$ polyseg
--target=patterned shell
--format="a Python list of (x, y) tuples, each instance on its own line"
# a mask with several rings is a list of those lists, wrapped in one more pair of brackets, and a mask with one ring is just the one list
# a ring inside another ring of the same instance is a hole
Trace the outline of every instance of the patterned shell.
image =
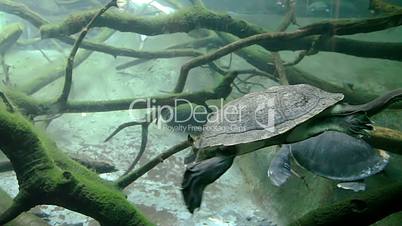
[(194, 145), (197, 149), (216, 146), (227, 146), (267, 139), (286, 132), (317, 115), (329, 107), (337, 103), (343, 99), (343, 94), (337, 93), (329, 93), (313, 86), (304, 84), (298, 85), (274, 86), (264, 91), (251, 93), (229, 102), (223, 106), (223, 108), (213, 114), (208, 120), (207, 124), (204, 125), (203, 132)]

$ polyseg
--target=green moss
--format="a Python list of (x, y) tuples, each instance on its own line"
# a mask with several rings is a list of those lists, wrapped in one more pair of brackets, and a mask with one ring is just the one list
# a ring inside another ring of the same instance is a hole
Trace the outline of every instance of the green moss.
[(10, 99), (13, 105), (17, 107), (22, 114), (29, 115), (39, 115), (48, 110), (49, 101), (40, 101), (29, 96), (14, 89), (11, 89), (5, 88), (4, 92), (6, 96)]
[(35, 127), (19, 113), (10, 113), (5, 111), (4, 106), (0, 105), (0, 135), (2, 138), (0, 141), (0, 147), (11, 161), (15, 170), (21, 190), (27, 194), (34, 204), (55, 204), (81, 213), (94, 218), (104, 225), (151, 225), (134, 206), (127, 201), (123, 193), (112, 183), (102, 180), (98, 175), (82, 166), (78, 163), (72, 160), (59, 149), (54, 142), (49, 139), (43, 131)]

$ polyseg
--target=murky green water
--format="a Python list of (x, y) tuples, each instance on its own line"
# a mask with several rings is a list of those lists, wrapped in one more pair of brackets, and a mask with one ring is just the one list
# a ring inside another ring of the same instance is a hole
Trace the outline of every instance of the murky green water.
[[(120, 8), (113, 7), (91, 27), (75, 58), (71, 88), (65, 108), (52, 104), (62, 94), (67, 61), (79, 32), (88, 20), (82, 21), (82, 15), (94, 15), (95, 11), (107, 4), (108, 0), (15, 0), (0, 0), (0, 51), (2, 62), (0, 66), (1, 93), (18, 93), (24, 97), (32, 96), (36, 101), (22, 102), (13, 95), (6, 95), (12, 105), (57, 144), (60, 149), (71, 157), (104, 162), (114, 166), (116, 171), (98, 175), (107, 182), (117, 180), (128, 168), (142, 147), (142, 126), (127, 127), (107, 142), (103, 141), (121, 124), (140, 120), (152, 113), (145, 108), (161, 111), (155, 117), (164, 116), (176, 99), (186, 104), (177, 110), (181, 123), (174, 120), (166, 124), (162, 118), (148, 125), (148, 138), (144, 154), (135, 169), (139, 168), (169, 148), (188, 139), (188, 133), (181, 126), (172, 130), (169, 126), (194, 124), (195, 119), (187, 120), (187, 105), (193, 103), (190, 114), (196, 112), (202, 122), (195, 122), (196, 126), (203, 126), (209, 109), (215, 111), (228, 102), (250, 93), (261, 91), (281, 84), (272, 56), (272, 51), (278, 51), (286, 80), (290, 84), (306, 83), (330, 92), (344, 93), (346, 102), (353, 104), (365, 103), (391, 90), (402, 88), (402, 27), (402, 0), (385, 0), (380, 3), (393, 4), (392, 10), (370, 6), (370, 0), (347, 1), (343, 0), (258, 0), (242, 1), (238, 0), (204, 1), (205, 7), (215, 14), (197, 14), (197, 9), (191, 11), (191, 0), (118, 1)], [(381, 172), (366, 179), (366, 191), (357, 193), (337, 187), (335, 182), (313, 174), (299, 166), (294, 170), (306, 179), (292, 175), (282, 187), (273, 186), (267, 175), (267, 170), (277, 150), (277, 146), (269, 147), (236, 158), (232, 167), (214, 183), (206, 188), (201, 208), (192, 215), (187, 209), (180, 190), (185, 166), (183, 162), (190, 152), (190, 148), (171, 156), (123, 190), (127, 199), (155, 224), (164, 226), (219, 225), (250, 225), (254, 226), (287, 225), (312, 210), (363, 194), (368, 194), (402, 179), (401, 158), (397, 153), (402, 149), (402, 138), (395, 135), (396, 142), (386, 147), (390, 155), (389, 165)], [(277, 31), (285, 16), (293, 8), (294, 18), (286, 29), (288, 36), (259, 43), (213, 59), (213, 65), (203, 62), (190, 70), (184, 89), (173, 93), (183, 66), (200, 56), (207, 55), (236, 40), (260, 33)], [(32, 225), (99, 225), (95, 219), (55, 205), (39, 205), (29, 211), (40, 223)], [(392, 129), (396, 133), (402, 129), (400, 102), (372, 118), (374, 126)], [(0, 173), (0, 188), (13, 198), (19, 190), (16, 173), (10, 169)], [(258, 70), (239, 77), (227, 85), (216, 88), (225, 78), (217, 68), (225, 72), (239, 70)], [(296, 32), (325, 21), (333, 24), (305, 37), (287, 38)], [(399, 225), (402, 219), (397, 210), (394, 214), (375, 225)], [(6, 194), (0, 193), (0, 213), (10, 205), (10, 200), (2, 202)], [(287, 64), (294, 62), (303, 51), (307, 51), (307, 55), (293, 66)], [(0, 137), (0, 148), (6, 150), (9, 146), (4, 137)], [(0, 155), (0, 165), (9, 161), (5, 155)], [(197, 131), (190, 134), (196, 141), (201, 134)], [(346, 21), (346, 27), (336, 26), (337, 21)], [(374, 25), (375, 18), (388, 18)], [(256, 149), (256, 143), (241, 148)], [(8, 225), (28, 225), (25, 223), (5, 224)], [(0, 111), (6, 111), (2, 101)]]

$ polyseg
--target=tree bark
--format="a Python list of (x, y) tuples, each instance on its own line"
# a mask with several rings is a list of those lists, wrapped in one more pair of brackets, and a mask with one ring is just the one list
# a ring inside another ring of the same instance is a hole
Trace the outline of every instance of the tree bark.
[(289, 225), (291, 226), (329, 226), (357, 224), (358, 225), (370, 225), (386, 217), (391, 214), (402, 210), (402, 187), (401, 182), (393, 185), (388, 185), (383, 188), (360, 195), (350, 199), (338, 202), (334, 204), (322, 207), (312, 211), (294, 222)]
[(0, 107), (0, 148), (6, 155), (13, 165), (19, 185), (19, 195), (14, 200), (14, 204), (0, 215), (0, 224), (4, 224), (10, 219), (35, 206), (44, 204), (57, 205), (78, 212), (96, 219), (102, 225), (114, 225), (118, 226), (141, 225), (151, 225), (137, 209), (131, 204), (127, 200), (124, 194), (118, 190), (116, 186), (100, 178), (93, 172), (87, 169), (71, 159), (60, 151), (53, 141), (50, 140), (45, 134), (16, 112), (12, 113), (6, 111), (1, 105)]

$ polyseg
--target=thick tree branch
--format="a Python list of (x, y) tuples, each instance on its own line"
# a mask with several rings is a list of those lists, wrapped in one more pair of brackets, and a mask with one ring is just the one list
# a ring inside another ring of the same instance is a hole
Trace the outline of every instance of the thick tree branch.
[(373, 10), (378, 13), (389, 13), (393, 14), (395, 13), (402, 12), (402, 6), (394, 5), (382, 0), (370, 0), (370, 9)]
[(49, 22), (38, 14), (31, 10), (26, 6), (25, 5), (15, 1), (7, 0), (1, 0), (0, 3), (0, 7), (1, 11), (8, 12), (6, 13), (14, 14), (28, 21), (34, 25), (36, 27), (40, 27), (48, 23)]
[[(86, 41), (82, 41), (80, 47), (88, 50), (100, 52), (114, 56), (122, 56), (148, 59), (159, 58), (187, 57), (189, 57), (201, 55), (201, 53), (193, 50), (175, 50), (157, 51), (153, 52), (149, 51), (139, 51), (131, 49), (125, 48), (120, 48), (107, 45), (96, 42)], [(5, 12), (10, 13), (25, 19), (30, 22), (35, 26), (39, 28), (41, 26), (49, 23), (46, 19), (42, 18), (39, 14), (37, 14), (24, 5), (20, 3), (13, 3), (15, 2), (0, 0), (0, 10)], [(76, 40), (71, 37), (58, 37), (58, 40), (68, 44), (74, 45)]]
[(376, 126), (371, 138), (369, 141), (370, 144), (377, 148), (385, 150), (389, 150), (391, 152), (398, 154), (402, 154), (402, 132), (390, 129), (389, 128), (379, 127)]
[[(34, 215), (30, 213), (23, 213), (7, 224), (4, 226), (28, 226), (26, 225), (33, 226), (50, 226), (45, 221)], [(3, 190), (0, 187), (0, 213), (6, 211), (7, 207), (9, 207), (13, 204), (14, 200)]]
[[(2, 138), (0, 141), (0, 148), (11, 161), (19, 183), (19, 190), (28, 194), (35, 194), (29, 197), (34, 205), (41, 204), (57, 205), (83, 214), (91, 217), (95, 219), (103, 225), (129, 226), (140, 225), (150, 225), (150, 223), (139, 213), (137, 209), (126, 200), (125, 196), (109, 183), (101, 179), (94, 173), (72, 160), (61, 152), (53, 142), (49, 140), (44, 133), (36, 128), (28, 121), (17, 113), (9, 113), (0, 107), (0, 135)], [(8, 216), (3, 218), (7, 220), (16, 215), (16, 211), (10, 209)]]
[(308, 213), (304, 216), (292, 223), (291, 226), (324, 226), (347, 225), (351, 222), (358, 222), (359, 225), (370, 225), (382, 219), (391, 214), (402, 210), (402, 205), (399, 204), (402, 202), (402, 183), (397, 183), (393, 185), (388, 185), (383, 188), (367, 192), (366, 193), (347, 200), (338, 202), (327, 206), (321, 207)]
[[(204, 8), (198, 7), (187, 8), (179, 10), (173, 14), (157, 16), (151, 18), (134, 16), (116, 11), (109, 12), (99, 18), (94, 24), (94, 26), (103, 27), (107, 27), (124, 32), (133, 32), (151, 36), (156, 35), (169, 33), (186, 32), (196, 29), (203, 28), (231, 33), (241, 38), (243, 38), (265, 32), (264, 30), (257, 26), (248, 23), (242, 20), (237, 20), (228, 15), (215, 13)], [(401, 25), (402, 12), (397, 14), (375, 18), (363, 19), (344, 19), (323, 21), (303, 27), (316, 33), (326, 33), (330, 30), (333, 35), (348, 35), (360, 33), (368, 33), (382, 30)], [(97, 11), (81, 12), (71, 16), (60, 24), (48, 24), (41, 27), (41, 32), (43, 37), (57, 37), (69, 35), (79, 32), (90, 20)]]
[(20, 191), (14, 199), (11, 204), (4, 212), (0, 214), (0, 225), (3, 225), (9, 222), (17, 217), (22, 213), (29, 210), (33, 207), (34, 207), (34, 204), (30, 202), (29, 194)]
[[(70, 157), (74, 160), (78, 162), (87, 168), (91, 170), (93, 170), (97, 173), (108, 173), (117, 171), (117, 170), (114, 166), (107, 162), (87, 159), (74, 157)], [(13, 169), (12, 162), (8, 161), (3, 160), (5, 161), (0, 161), (0, 173), (3, 172), (12, 171)]]
[[(219, 14), (210, 11), (198, 6), (193, 8), (178, 10), (176, 13), (149, 18), (145, 17), (137, 17), (119, 12), (110, 12), (99, 18), (95, 26), (109, 27), (124, 32), (133, 32), (148, 35), (154, 35), (179, 32), (188, 32), (195, 29), (203, 28), (230, 33), (238, 37), (243, 38), (266, 32), (262, 28), (248, 23), (242, 20), (237, 20), (227, 15)], [(337, 20), (322, 22), (304, 27), (320, 34), (329, 32), (333, 35), (346, 35), (358, 33), (367, 33), (386, 29), (391, 27), (400, 26), (401, 22), (402, 13), (399, 14), (371, 19), (351, 20)], [(87, 11), (70, 17), (60, 24), (50, 24), (42, 27), (41, 32), (43, 37), (58, 37), (77, 33), (85, 24), (94, 13), (93, 11)], [(307, 50), (311, 45), (311, 40), (308, 37), (299, 39), (298, 42), (277, 41), (279, 42), (262, 42), (258, 44), (269, 50), (275, 51), (284, 50)], [(338, 49), (338, 44), (329, 49), (325, 49), (317, 45), (318, 51), (330, 51), (342, 53), (345, 48)], [(401, 60), (402, 54), (398, 54), (398, 56), (385, 56), (381, 55), (387, 59)], [(353, 51), (347, 53), (359, 56), (356, 47)], [(365, 50), (371, 52), (372, 58), (376, 55), (375, 51)], [(393, 45), (401, 50), (402, 45)], [(381, 43), (376, 44), (381, 46)]]
[[(287, 67), (286, 70), (288, 78), (290, 84), (309, 84), (320, 88), (329, 92), (342, 92), (345, 96), (345, 101), (351, 104), (358, 104), (365, 103), (369, 100), (375, 99), (378, 95), (375, 94), (368, 90), (356, 88), (351, 90), (344, 87), (320, 78), (316, 75), (311, 74), (300, 70), (295, 67)], [(267, 51), (257, 46), (249, 46), (251, 47), (244, 48), (234, 52), (252, 65), (262, 71), (273, 74), (275, 73), (275, 68), (273, 64), (269, 63), (273, 61), (270, 57), (270, 53)], [(234, 36), (229, 34), (218, 32), (219, 37), (222, 38), (222, 42), (229, 43), (234, 42), (238, 39)], [(401, 108), (402, 104), (396, 104), (390, 107), (394, 108)]]

